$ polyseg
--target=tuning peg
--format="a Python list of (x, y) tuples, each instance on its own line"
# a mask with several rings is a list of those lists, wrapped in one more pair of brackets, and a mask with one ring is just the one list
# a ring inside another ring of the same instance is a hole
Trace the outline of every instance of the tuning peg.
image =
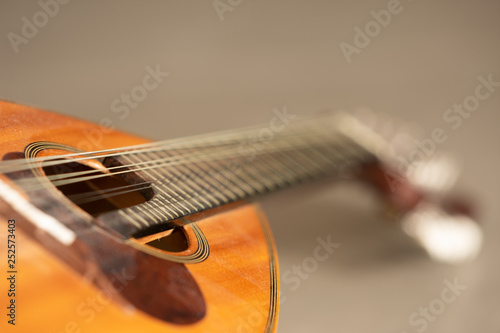
[(427, 156), (424, 160), (413, 163), (410, 168), (407, 169), (406, 177), (413, 185), (430, 194), (437, 194), (446, 192), (452, 188), (459, 176), (459, 167), (457, 159), (450, 154), (442, 153), (435, 153), (431, 156)]
[(435, 204), (427, 202), (423, 202), (410, 212), (405, 215), (401, 221), (401, 225), (404, 231), (421, 245), (434, 260), (451, 264), (457, 264), (472, 261), (477, 255), (481, 248), (483, 239), (482, 232), (477, 222), (467, 215), (459, 213), (455, 214), (449, 213), (445, 211)]

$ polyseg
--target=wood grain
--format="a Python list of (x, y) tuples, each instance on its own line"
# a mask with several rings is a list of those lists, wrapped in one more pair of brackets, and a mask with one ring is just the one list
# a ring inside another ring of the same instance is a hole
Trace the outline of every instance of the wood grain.
[[(210, 243), (210, 256), (202, 263), (185, 265), (200, 288), (207, 306), (205, 317), (196, 323), (188, 325), (175, 325), (156, 319), (132, 307), (125, 302), (121, 303), (109, 299), (110, 290), (98, 290), (80, 276), (59, 261), (40, 244), (47, 241), (43, 233), (35, 233), (38, 243), (18, 230), (18, 310), (17, 324), (14, 328), (3, 319), (0, 324), (1, 331), (34, 332), (133, 332), (141, 331), (154, 332), (256, 332), (275, 331), (277, 321), (273, 316), (278, 309), (278, 304), (271, 305), (277, 289), (279, 279), (271, 263), (277, 260), (271, 236), (266, 231), (268, 226), (256, 204), (246, 204), (203, 219), (196, 222)], [(143, 143), (147, 140), (79, 120), (40, 110), (7, 102), (0, 102), (0, 155), (23, 150), (26, 145), (35, 141), (53, 141), (86, 150), (94, 150), (119, 147)], [(12, 209), (4, 200), (0, 200), (1, 229), (0, 233), (2, 242), (6, 239), (6, 219), (14, 218), (21, 223), (29, 223), (28, 219)], [(6, 280), (1, 279), (0, 290), (6, 290)], [(2, 292), (1, 305), (6, 303), (6, 294)], [(1, 271), (6, 271), (5, 261), (1, 261)], [(5, 246), (2, 246), (2, 257), (5, 258)], [(94, 273), (90, 268), (86, 273), (90, 276)], [(0, 176), (3, 181), (7, 181), (5, 177)]]

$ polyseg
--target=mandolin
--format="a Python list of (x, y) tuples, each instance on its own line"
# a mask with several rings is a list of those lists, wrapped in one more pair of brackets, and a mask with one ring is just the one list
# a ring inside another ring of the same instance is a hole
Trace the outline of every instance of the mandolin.
[[(480, 248), (481, 233), (466, 204), (449, 199), (446, 193), (456, 177), (443, 159), (426, 156), (421, 142), (413, 148), (418, 159), (401, 159), (401, 139), (389, 138), (361, 118), (345, 113), (330, 114), (295, 120), (284, 112), (277, 113), (268, 125), (172, 140), (153, 142), (100, 125), (5, 101), (0, 101), (0, 232), (2, 244), (1, 283), (2, 332), (42, 332), (65, 333), (90, 332), (270, 332), (276, 331), (279, 306), (279, 276), (277, 254), (270, 227), (256, 200), (261, 196), (308, 182), (320, 183), (329, 178), (350, 177), (364, 183), (378, 193), (394, 221), (426, 249), (432, 257), (450, 262), (472, 259)], [(331, 244), (325, 243), (321, 251), (332, 251)]]

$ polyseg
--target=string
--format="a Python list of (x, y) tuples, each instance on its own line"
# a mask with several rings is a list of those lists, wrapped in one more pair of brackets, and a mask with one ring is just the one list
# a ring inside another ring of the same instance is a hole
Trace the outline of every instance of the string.
[[(235, 157), (230, 153), (226, 154), (208, 154), (203, 156), (203, 158), (193, 159), (186, 159), (180, 160), (175, 158), (171, 158), (171, 162), (155, 164), (155, 160), (151, 161), (128, 164), (111, 167), (103, 170), (109, 170), (122, 169), (126, 167), (132, 167), (145, 164), (154, 164), (147, 166), (133, 169), (133, 168), (110, 173), (102, 173), (100, 169), (89, 170), (78, 172), (68, 173), (69, 177), (63, 177), (65, 174), (44, 177), (43, 181), (49, 180), (55, 187), (102, 178), (125, 174), (134, 172), (158, 169), (162, 169), (166, 167), (173, 167), (183, 165), (188, 165), (210, 161), (221, 160), (245, 160), (244, 156), (240, 157)], [(32, 191), (44, 188), (44, 183), (40, 183), (37, 178), (24, 178), (15, 182), (26, 191)], [(287, 149), (268, 149), (255, 153), (255, 157), (276, 152), (284, 153), (292, 151), (298, 151), (302, 149), (314, 149), (322, 145), (306, 145), (302, 147), (297, 146)], [(74, 178), (74, 174), (83, 174), (88, 174), (97, 173), (96, 175)], [(168, 158), (156, 159), (157, 162)], [(171, 178), (175, 180), (175, 177)]]
[[(176, 178), (177, 182), (171, 182), (171, 177), (166, 177), (162, 178), (157, 178), (151, 181), (147, 181), (130, 185), (126, 185), (106, 190), (95, 191), (85, 192), (87, 195), (81, 198), (71, 195), (67, 197), (77, 204), (87, 203), (127, 193), (151, 188), (151, 183), (160, 184), (178, 184), (181, 178)], [(169, 204), (185, 201), (187, 199), (194, 199), (207, 194), (212, 194), (221, 190), (217, 187), (223, 187), (223, 183), (219, 183), (219, 186), (210, 185), (204, 187), (200, 190), (196, 191), (196, 194), (188, 193), (184, 195), (177, 193), (169, 197)], [(197, 180), (196, 178), (192, 178), (192, 175), (186, 174), (185, 179)], [(118, 189), (132, 188), (130, 187), (135, 187), (134, 189), (121, 191), (115, 191)], [(110, 194), (102, 195), (103, 191), (104, 193), (111, 192)], [(142, 187), (137, 185), (145, 185)]]
[[(151, 183), (154, 183), (158, 181), (154, 181), (152, 182), (146, 182), (135, 184), (121, 186), (108, 189), (104, 190), (100, 190), (85, 192), (74, 195), (69, 195), (68, 198), (76, 204), (82, 204), (107, 198), (132, 192), (134, 192), (146, 189), (151, 188)], [(133, 188), (129, 190), (116, 191), (118, 189), (124, 189), (127, 188)], [(140, 184), (141, 185), (145, 184), (141, 188)]]
[[(154, 164), (149, 166), (124, 170), (110, 173), (101, 173), (99, 169), (81, 171), (56, 175), (47, 176), (46, 179), (52, 181), (54, 186), (60, 186), (116, 175), (162, 168), (173, 166), (183, 165), (224, 159), (228, 156), (234, 159), (232, 150), (220, 150), (220, 147), (215, 147), (214, 153), (205, 153), (200, 156), (200, 152), (196, 152), (188, 154), (183, 154), (175, 156), (156, 159), (141, 162), (105, 168), (109, 170), (121, 169), (129, 167), (135, 167), (139, 165), (143, 165)], [(316, 148), (314, 146), (305, 142), (301, 144), (285, 150), (275, 143), (271, 148), (262, 149), (260, 152), (254, 152), (253, 155), (277, 152), (284, 152), (308, 148)], [(25, 178), (18, 181), (18, 184), (28, 191), (42, 188), (44, 184), (39, 184), (38, 180), (31, 178)], [(94, 173), (100, 173), (93, 176), (80, 177), (76, 178), (78, 176), (91, 174)], [(63, 162), (66, 164), (75, 161), (72, 159)], [(241, 152), (239, 158), (246, 158)], [(33, 187), (25, 187), (31, 183)], [(197, 158), (188, 158), (190, 157), (199, 157)]]
[[(188, 179), (195, 180), (200, 178), (192, 178), (192, 174), (187, 173), (182, 175), (181, 177), (171, 177), (157, 178), (151, 181), (147, 181), (140, 183), (118, 187), (102, 191), (113, 192), (106, 196), (100, 196), (101, 192), (97, 193), (93, 191), (89, 192), (85, 192), (85, 202), (77, 201), (75, 195), (69, 196), (76, 204), (89, 202), (102, 199), (104, 197), (110, 197), (138, 190), (146, 189), (151, 187), (151, 183), (161, 184), (164, 183), (173, 184), (177, 184)], [(217, 186), (209, 185), (208, 189), (205, 185), (201, 190), (196, 191), (196, 195), (192, 195), (192, 193), (187, 193), (184, 195), (177, 193), (173, 196), (169, 197), (169, 204), (185, 201), (187, 199), (196, 198), (206, 194), (211, 194), (220, 191), (220, 187), (225, 185), (220, 183)], [(138, 187), (134, 190), (120, 191), (114, 192), (113, 191), (123, 188), (129, 188), (134, 186)], [(208, 175), (215, 174), (219, 172), (218, 170), (213, 170), (213, 172), (208, 172)], [(137, 186), (143, 184), (147, 186), (140, 188)], [(353, 162), (359, 159), (357, 158), (352, 158)], [(172, 180), (176, 180), (176, 182), (172, 182)], [(237, 176), (235, 173), (233, 176)]]
[[(60, 157), (71, 158), (75, 162), (92, 159), (106, 157), (110, 157), (136, 153), (137, 152), (149, 152), (160, 151), (170, 149), (196, 148), (203, 147), (215, 142), (220, 145), (229, 144), (233, 145), (239, 144), (258, 132), (254, 130), (266, 128), (261, 126), (254, 126), (239, 130), (229, 130), (216, 133), (199, 135), (183, 138), (160, 141), (131, 146), (108, 149), (89, 152), (76, 153), (53, 156), (38, 157), (30, 160), (33, 163), (39, 164), (43, 162), (47, 166), (53, 166), (67, 163), (64, 161), (60, 161)], [(313, 116), (292, 124), (282, 133), (280, 133), (276, 136), (283, 137), (289, 135), (293, 135), (306, 124), (311, 123), (324, 127), (323, 130), (327, 130), (327, 124), (334, 122), (335, 116), (322, 117)], [(0, 173), (5, 173), (28, 170), (32, 167), (24, 160), (10, 160), (0, 162)]]
[[(98, 169), (48, 176), (47, 180), (53, 181), (55, 187), (119, 174), (186, 164), (191, 163), (219, 160), (232, 155), (242, 141), (236, 141), (237, 138), (248, 140), (248, 135), (254, 136), (258, 133), (247, 130), (242, 132), (235, 133), (231, 131), (222, 132), (216, 135), (204, 135), (183, 139), (171, 140), (120, 148), (97, 151), (36, 158), (30, 160), (38, 164), (43, 162), (43, 166), (52, 166), (92, 159), (132, 154), (149, 153), (159, 151), (166, 152), (166, 148), (172, 149), (167, 152), (175, 152), (174, 149), (203, 148), (208, 149), (200, 155), (199, 151), (134, 163), (110, 167), (106, 170), (115, 170), (130, 167), (135, 168), (115, 172), (102, 174)], [(272, 149), (266, 148), (252, 154), (259, 155), (268, 153), (294, 151), (305, 148), (315, 148), (304, 140), (301, 145), (296, 145), (288, 149), (281, 148), (277, 143), (282, 143), (292, 139), (317, 138), (327, 132), (331, 132), (335, 129), (326, 125), (332, 120), (330, 116), (328, 121), (315, 122), (313, 134), (309, 135), (310, 131), (304, 132), (304, 127), (310, 130), (310, 126), (302, 126), (307, 122), (303, 122), (301, 128), (296, 127), (276, 135), (272, 142)], [(104, 190), (81, 193), (70, 198), (76, 202), (85, 203), (126, 193), (150, 188), (153, 183), (162, 183), (167, 181), (173, 185), (183, 179), (199, 180), (188, 174), (177, 177), (166, 177), (136, 184), (122, 186)], [(0, 163), (0, 172), (8, 172), (24, 170), (31, 168), (25, 160), (14, 160)], [(196, 195), (183, 195), (179, 194), (168, 199), (177, 199), (173, 203), (202, 195), (206, 193), (211, 193), (220, 190), (211, 185), (209, 189), (205, 188)], [(20, 181), (26, 185), (37, 181), (33, 179), (24, 179)], [(207, 172), (208, 175), (215, 174), (220, 171)], [(85, 175), (91, 175), (95, 173), (101, 173), (93, 176), (79, 177)], [(38, 189), (32, 185), (28, 190)], [(62, 157), (77, 157), (69, 159), (62, 159)], [(240, 151), (239, 158), (244, 158)], [(135, 167), (145, 165), (139, 169)], [(331, 134), (330, 140), (335, 135)], [(214, 144), (218, 146), (210, 146)]]
[[(108, 167), (107, 166), (106, 170), (113, 170), (121, 168), (132, 167), (145, 164), (150, 164), (162, 162), (168, 162), (177, 161), (183, 158), (188, 158), (193, 156), (198, 157), (201, 153), (200, 151), (196, 151), (188, 154), (176, 154), (175, 156), (171, 156), (162, 158), (153, 159), (136, 163), (119, 165), (120, 166)], [(76, 177), (82, 175), (94, 173), (100, 171), (97, 169), (90, 170), (80, 171), (51, 176), (47, 176), (46, 178), (52, 181), (57, 180)], [(210, 147), (216, 152), (221, 150), (224, 155), (229, 155), (233, 153), (228, 150), (224, 150), (224, 147), (216, 146), (218, 147)], [(215, 154), (208, 155), (206, 151), (203, 151), (205, 157), (218, 157), (223, 155)], [(207, 161), (211, 159), (189, 159), (190, 163), (191, 162)], [(74, 162), (74, 159), (68, 159), (64, 160), (64, 164), (68, 164)], [(51, 164), (47, 164), (43, 163), (43, 167), (51, 166)], [(274, 149), (280, 148), (274, 142)], [(303, 137), (305, 134), (301, 134), (294, 137)], [(96, 159), (96, 157), (94, 156), (91, 158)], [(135, 151), (131, 153), (138, 153)], [(301, 148), (299, 145), (297, 148)], [(268, 148), (266, 151), (270, 151)]]

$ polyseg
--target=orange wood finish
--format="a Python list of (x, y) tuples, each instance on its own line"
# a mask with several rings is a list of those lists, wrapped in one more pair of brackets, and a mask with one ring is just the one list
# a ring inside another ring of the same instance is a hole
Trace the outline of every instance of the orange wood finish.
[[(55, 333), (72, 332), (265, 332), (270, 308), (270, 287), (278, 288), (278, 278), (273, 282), (270, 276), (270, 258), (276, 261), (273, 241), (267, 244), (265, 231), (268, 226), (256, 204), (246, 204), (203, 219), (197, 222), (210, 244), (210, 257), (202, 263), (185, 265), (201, 288), (207, 307), (206, 317), (193, 325), (174, 325), (160, 321), (130, 307), (110, 300), (106, 291), (99, 290), (64, 265), (40, 245), (18, 230), (16, 238), (17, 249), (16, 326), (8, 324), (6, 314), (8, 282), (4, 276), (7, 269), (7, 220), (15, 218), (18, 223), (26, 223), (22, 216), (0, 198), (0, 304), (0, 332), (50, 332)], [(51, 141), (61, 143), (89, 151), (144, 143), (148, 140), (68, 117), (8, 102), (0, 102), (0, 157), (9, 152), (22, 151), (26, 145), (35, 141)], [(271, 332), (276, 329), (276, 320), (267, 331)], [(0, 180), (7, 181), (1, 174)]]

